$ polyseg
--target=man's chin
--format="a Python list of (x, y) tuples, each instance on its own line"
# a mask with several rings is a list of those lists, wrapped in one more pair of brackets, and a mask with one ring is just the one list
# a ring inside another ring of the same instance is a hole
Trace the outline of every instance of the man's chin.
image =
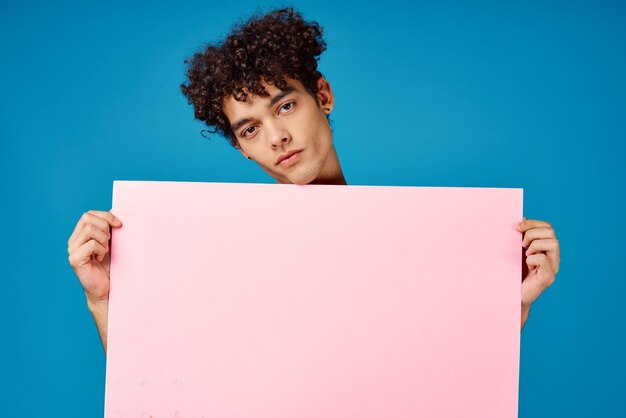
[(294, 184), (301, 185), (305, 185), (310, 183), (314, 181), (317, 177), (318, 173), (308, 172), (309, 173), (295, 174), (291, 179), (290, 177), (290, 181)]
[(294, 183), (292, 184), (301, 185), (306, 185), (312, 182), (313, 180), (308, 181), (304, 180), (297, 180), (292, 182)]

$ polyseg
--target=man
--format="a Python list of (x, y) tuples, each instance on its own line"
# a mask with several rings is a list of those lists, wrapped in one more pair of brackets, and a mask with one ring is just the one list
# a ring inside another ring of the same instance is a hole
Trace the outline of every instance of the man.
[[(187, 61), (189, 83), (181, 85), (182, 91), (194, 108), (196, 118), (205, 122), (213, 133), (220, 133), (245, 157), (254, 161), (279, 183), (347, 185), (334, 146), (329, 119), (334, 103), (334, 96), (329, 83), (317, 69), (317, 59), (326, 48), (321, 28), (317, 23), (304, 21), (301, 15), (292, 9), (280, 9), (250, 20), (233, 30), (223, 43), (210, 46)], [(109, 251), (110, 229), (120, 227), (122, 222), (110, 212), (91, 210), (82, 215), (68, 241), (69, 261), (84, 289), (88, 306), (94, 318), (106, 353), (109, 285)], [(554, 280), (560, 263), (559, 244), (550, 223), (524, 218), (517, 229), (524, 235), (522, 244), (524, 248), (521, 308), (522, 312), (521, 329), (528, 318), (531, 304)]]

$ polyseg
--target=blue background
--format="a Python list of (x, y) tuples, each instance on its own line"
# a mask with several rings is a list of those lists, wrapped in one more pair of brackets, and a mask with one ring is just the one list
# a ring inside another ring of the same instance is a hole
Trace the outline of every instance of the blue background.
[[(337, 98), (333, 118), (336, 145), (348, 184), (377, 185), (524, 187), (526, 217), (551, 221), (561, 244), (562, 263), (556, 282), (534, 304), (521, 340), (520, 417), (625, 417), (626, 354), (623, 261), (625, 223), (624, 182), (626, 95), (626, 8), (617, 2), (556, 2), (478, 3), (434, 2), (409, 4), (386, 1), (384, 6), (341, 5), (332, 0), (295, 4), (307, 19), (316, 20), (324, 27), (329, 48), (320, 61), (320, 70), (329, 80)], [(88, 209), (110, 209), (113, 179), (248, 182), (274, 182), (255, 163), (245, 159), (222, 139), (206, 140), (199, 135), (203, 127), (178, 89), (184, 78), (184, 58), (225, 34), (235, 20), (258, 8), (281, 3), (222, 2), (125, 3), (114, 1), (96, 5), (17, 2), (2, 5), (0, 16), (0, 143), (2, 191), (2, 265), (0, 415), (10, 417), (102, 417), (104, 400), (105, 358), (80, 285), (67, 262), (67, 240), (81, 214)]]

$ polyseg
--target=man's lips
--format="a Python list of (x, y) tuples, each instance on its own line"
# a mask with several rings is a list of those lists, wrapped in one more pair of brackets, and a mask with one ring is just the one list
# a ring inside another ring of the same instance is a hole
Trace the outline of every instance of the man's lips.
[(290, 151), (282, 155), (277, 159), (276, 164), (277, 165), (279, 165), (281, 161), (290, 157), (296, 153), (300, 152), (302, 150), (292, 150), (294, 151)]

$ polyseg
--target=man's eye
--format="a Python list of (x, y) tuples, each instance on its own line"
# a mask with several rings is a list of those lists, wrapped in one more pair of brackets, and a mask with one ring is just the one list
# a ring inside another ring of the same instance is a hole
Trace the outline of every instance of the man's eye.
[(251, 129), (255, 128), (255, 126), (252, 126), (248, 127), (248, 128), (244, 130), (243, 135), (245, 137), (247, 133), (251, 134), (255, 131), (251, 131)]
[(285, 103), (281, 106), (281, 110), (284, 109), (287, 111), (291, 110), (295, 105), (295, 102), (293, 101)]

